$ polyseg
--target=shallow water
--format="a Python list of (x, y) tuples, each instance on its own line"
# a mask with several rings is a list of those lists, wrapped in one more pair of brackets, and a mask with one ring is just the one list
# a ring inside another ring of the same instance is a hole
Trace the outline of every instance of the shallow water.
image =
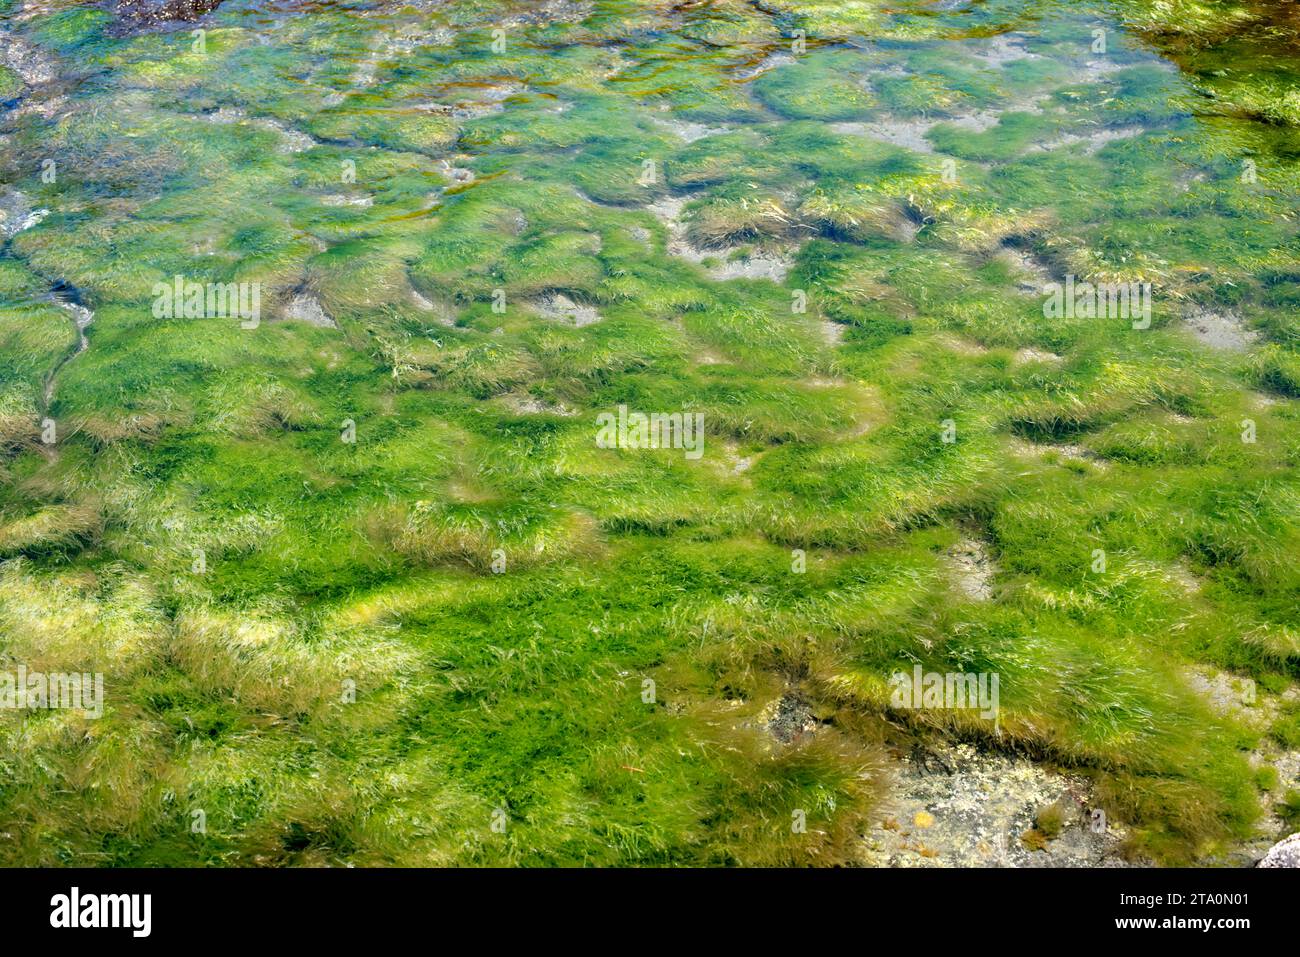
[[(878, 805), (952, 807), (899, 761), (898, 714), (876, 735), (859, 725), (888, 711), (879, 688), (895, 666), (1004, 670), (1009, 715), (999, 732), (946, 715), (916, 726), (1048, 758), (1025, 792), (1111, 804), (1135, 855), (1175, 860), (1244, 847), (1284, 824), (1265, 795), (1262, 831), (1250, 832), (1247, 760), (1294, 768), (1281, 733), (1263, 741), (1202, 734), (1203, 706), (1175, 673), (1188, 660), (1236, 671), (1283, 701), (1295, 678), (1296, 402), (1300, 392), (1300, 115), (1295, 23), (1247, 5), (1239, 22), (1161, 22), (1144, 3), (460, 2), (97, 4), (0, 0), (0, 349), (0, 627), (0, 654), (90, 667), (55, 639), (52, 622), (98, 622), (86, 644), (126, 698), (101, 746), (148, 739), (147, 760), (105, 759), (124, 794), (191, 789), (223, 824), (197, 849), (170, 805), (122, 800), (106, 811), (63, 771), (32, 770), (0, 818), (66, 833), (66, 860), (116, 863), (531, 862), (880, 863), (859, 841)], [(705, 454), (598, 447), (593, 419), (618, 407), (705, 415)], [(261, 316), (159, 314), (157, 297), (182, 283), (257, 285)], [(1054, 285), (1149, 284), (1150, 316), (1048, 311)], [(752, 837), (789, 818), (788, 801), (820, 802), (819, 850)], [(807, 732), (770, 741), (758, 717), (797, 688)], [(503, 850), (478, 831), (499, 801), (531, 831)], [(28, 744), (29, 770), (86, 757), (54, 735)], [(1098, 770), (1098, 791), (1048, 778), (1051, 761)], [(670, 707), (629, 710), (644, 676), (654, 674)], [(361, 718), (335, 704), (346, 675), (363, 685)], [(47, 414), (60, 423), (57, 458), (36, 437)], [(975, 762), (984, 774), (1028, 773), (1001, 757)], [(375, 814), (394, 820), (389, 841), (367, 829)], [(48, 860), (48, 850), (24, 844), (14, 860)], [(101, 853), (95, 835), (136, 834)], [(889, 855), (921, 854), (888, 834)]]

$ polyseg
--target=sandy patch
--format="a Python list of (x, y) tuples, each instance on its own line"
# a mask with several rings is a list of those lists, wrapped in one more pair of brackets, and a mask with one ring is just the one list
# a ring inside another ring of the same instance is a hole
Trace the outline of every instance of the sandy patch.
[(941, 333), (935, 340), (936, 344), (943, 348), (961, 355), (973, 357), (983, 355), (988, 352), (987, 347), (956, 334), (950, 333)]
[(788, 693), (768, 704), (759, 714), (757, 719), (759, 724), (780, 743), (789, 744), (815, 732), (820, 725), (807, 702), (796, 693)]
[(1028, 152), (1039, 152), (1078, 147), (1078, 151), (1086, 155), (1093, 155), (1110, 143), (1140, 135), (1147, 131), (1143, 126), (1129, 126), (1100, 129), (1087, 134), (1065, 133), (1050, 141), (1031, 146)]
[(669, 233), (667, 248), (669, 254), (705, 266), (712, 279), (723, 281), (733, 279), (767, 279), (779, 283), (785, 279), (792, 267), (797, 246), (781, 249), (753, 246), (733, 246), (702, 249), (689, 241), (686, 228), (680, 217), (688, 199), (681, 197), (665, 196), (644, 208), (665, 224)]
[(561, 403), (557, 404), (549, 403), (527, 394), (517, 393), (511, 393), (501, 397), (500, 402), (514, 413), (524, 415), (548, 415), (570, 417), (578, 415), (578, 411), (571, 408)]
[(1011, 447), (1016, 454), (1043, 459), (1076, 462), (1085, 462), (1098, 470), (1105, 471), (1110, 467), (1109, 463), (1081, 445), (1070, 443), (1049, 444), (1045, 443), (1036, 443), (1017, 438), (1012, 440)]
[(755, 64), (738, 69), (733, 75), (739, 81), (749, 81), (773, 69), (796, 64), (797, 60), (792, 54), (778, 52), (768, 54)]
[(1202, 343), (1215, 349), (1231, 351), (1244, 351), (1257, 341), (1258, 334), (1246, 328), (1241, 318), (1236, 313), (1215, 311), (1197, 306), (1190, 309), (1184, 316), (1184, 322), (1195, 337)]
[(422, 311), (433, 314), (433, 318), (442, 325), (450, 327), (455, 326), (456, 312), (454, 307), (446, 303), (432, 301), (413, 288), (410, 291), (410, 297), (414, 306)]
[(974, 53), (975, 57), (991, 65), (999, 68), (1008, 63), (1026, 59), (1041, 59), (1040, 55), (1031, 52), (1024, 47), (1024, 37), (1014, 34), (1000, 34), (990, 39), (986, 47), (981, 51)]
[(1013, 357), (1013, 362), (1017, 365), (1032, 363), (1054, 363), (1062, 361), (1062, 357), (1057, 354), (1033, 348), (1026, 347), (1016, 351)]
[(562, 321), (580, 328), (594, 324), (602, 319), (595, 308), (588, 305), (577, 303), (561, 293), (552, 293), (530, 303), (529, 307), (537, 314), (547, 319)]
[(373, 198), (369, 196), (350, 196), (342, 194), (329, 194), (321, 197), (321, 201), (323, 205), (335, 207), (352, 206), (365, 208), (373, 205)]
[(443, 174), (451, 181), (446, 188), (463, 185), (473, 182), (475, 178), (474, 172), (468, 168), (456, 166), (449, 159), (444, 159), (439, 162), (439, 166)]
[(984, 543), (975, 539), (964, 539), (945, 553), (954, 573), (957, 586), (968, 599), (979, 601), (986, 601), (992, 598), (994, 590), (993, 580), (997, 572), (997, 567)]
[(221, 124), (238, 124), (246, 123), (278, 134), (282, 138), (277, 150), (287, 153), (299, 153), (319, 145), (315, 139), (306, 133), (291, 127), (275, 119), (264, 117), (251, 117), (241, 109), (229, 107), (224, 107), (203, 115), (210, 122)]
[(1208, 666), (1195, 666), (1184, 669), (1184, 678), (1191, 689), (1206, 701), (1212, 711), (1221, 716), (1229, 716), (1257, 730), (1265, 730), (1276, 718), (1280, 706), (1276, 697), (1264, 695), (1252, 679), (1242, 677)]
[(53, 81), (58, 74), (57, 63), (53, 58), (38, 47), (21, 38), (0, 29), (0, 63), (15, 73), (29, 86), (39, 86)]
[(1014, 246), (1003, 246), (994, 258), (1007, 266), (1017, 279), (1017, 286), (1020, 291), (1037, 296), (1043, 295), (1043, 290), (1054, 281), (1051, 272), (1045, 264), (1030, 252)]
[(731, 126), (710, 126), (705, 124), (669, 117), (652, 117), (653, 122), (669, 131), (687, 143), (692, 143), (708, 137), (725, 134), (731, 131)]
[(934, 148), (925, 138), (925, 133), (939, 121), (919, 118), (884, 118), (868, 122), (837, 122), (829, 125), (832, 130), (840, 134), (865, 136), (919, 152), (934, 154)]
[(288, 321), (302, 321), (319, 328), (337, 328), (337, 324), (325, 311), (318, 300), (313, 296), (307, 293), (299, 293), (293, 297), (282, 313), (282, 319)]
[(821, 320), (819, 323), (819, 329), (824, 340), (828, 345), (833, 346), (839, 345), (844, 339), (847, 327), (842, 324), (827, 320)]

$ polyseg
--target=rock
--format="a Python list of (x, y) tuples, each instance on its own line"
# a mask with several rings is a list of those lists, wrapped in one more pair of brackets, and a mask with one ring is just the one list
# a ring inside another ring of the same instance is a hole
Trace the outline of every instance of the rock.
[(178, 21), (190, 21), (195, 20), (219, 7), (223, 0), (120, 0), (116, 5), (116, 13), (122, 18), (142, 25)]
[(1293, 868), (1300, 867), (1300, 832), (1296, 832), (1272, 847), (1257, 866), (1263, 868)]
[(759, 721), (777, 741), (783, 744), (790, 744), (805, 735), (815, 732), (819, 724), (808, 703), (796, 693), (787, 693), (766, 707), (759, 715)]
[[(972, 745), (931, 742), (927, 749), (915, 749), (912, 755), (900, 754), (892, 766), (893, 783), (879, 817), (863, 836), (863, 862), (871, 866), (908, 867), (1119, 867), (1127, 865), (1120, 852), (1128, 831), (1114, 820), (1095, 825), (1092, 810), (1097, 806), (1092, 784), (1087, 778), (1050, 770), (1025, 758), (977, 750)], [(1019, 837), (1034, 829), (1042, 808), (1054, 804), (1063, 808), (1060, 829), (1050, 841), (1038, 831), (1041, 847), (1029, 847)], [(918, 845), (918, 832), (924, 832), (924, 845)]]
[(24, 194), (16, 190), (0, 190), (0, 239), (12, 237), (18, 233), (37, 225), (50, 213), (48, 209), (35, 209)]
[(0, 63), (18, 75), (26, 85), (35, 87), (52, 82), (58, 74), (58, 68), (56, 62), (40, 48), (0, 28)]
[(307, 294), (297, 294), (286, 308), (283, 315), (284, 320), (303, 321), (320, 328), (337, 328), (337, 324), (324, 310), (318, 300)]
[(600, 321), (601, 317), (595, 308), (575, 302), (559, 292), (548, 295), (530, 304), (534, 312), (546, 318), (564, 321), (580, 328)]

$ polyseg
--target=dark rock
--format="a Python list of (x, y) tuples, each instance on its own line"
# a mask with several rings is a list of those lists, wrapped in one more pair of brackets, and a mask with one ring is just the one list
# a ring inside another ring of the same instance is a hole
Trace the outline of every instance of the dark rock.
[(120, 20), (136, 28), (143, 26), (173, 22), (191, 22), (218, 8), (223, 0), (116, 0), (112, 7)]

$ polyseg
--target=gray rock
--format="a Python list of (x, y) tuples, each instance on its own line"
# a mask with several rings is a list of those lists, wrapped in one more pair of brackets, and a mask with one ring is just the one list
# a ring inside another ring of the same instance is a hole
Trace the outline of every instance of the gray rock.
[(56, 62), (42, 50), (20, 37), (15, 36), (0, 27), (0, 63), (19, 75), (27, 86), (39, 86), (54, 81), (58, 71)]
[(1261, 868), (1293, 868), (1300, 867), (1300, 831), (1274, 845), (1267, 853), (1257, 866)]

